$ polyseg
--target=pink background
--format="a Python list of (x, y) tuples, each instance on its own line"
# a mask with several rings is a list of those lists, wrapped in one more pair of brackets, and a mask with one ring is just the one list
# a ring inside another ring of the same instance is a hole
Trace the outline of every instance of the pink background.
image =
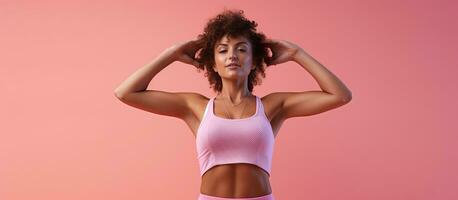
[[(310, 199), (317, 200), (406, 200), (446, 200), (457, 199), (458, 170), (457, 101), (458, 49), (457, 2), (453, 1), (298, 1), (278, 2), (254, 1), (125, 1), (0, 1), (0, 92), (0, 200), (103, 199), (117, 200), (134, 199), (196, 199), (201, 187), (193, 135), (184, 122), (176, 118), (157, 115), (128, 106), (114, 97), (114, 89), (133, 72), (151, 60), (166, 48), (178, 42), (194, 38), (201, 32), (206, 21), (225, 7), (243, 9), (247, 17), (259, 23), (259, 30), (269, 37), (288, 40), (299, 45), (341, 79), (353, 93), (353, 99), (349, 104), (318, 115), (288, 119), (283, 125), (276, 140), (272, 167), (271, 186), (276, 200)], [(259, 96), (278, 91), (302, 91), (320, 89), (317, 83), (298, 63), (288, 62), (269, 69), (261, 86), (256, 87), (254, 93)], [(151, 83), (149, 89), (199, 92), (209, 97), (214, 96), (205, 77), (191, 66), (176, 62), (159, 73)]]

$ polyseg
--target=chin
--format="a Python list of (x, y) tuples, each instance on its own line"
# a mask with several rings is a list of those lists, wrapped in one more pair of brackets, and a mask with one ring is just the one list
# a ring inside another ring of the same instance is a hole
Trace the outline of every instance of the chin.
[(246, 76), (234, 73), (232, 74), (227, 74), (222, 78), (233, 80), (244, 79), (248, 78), (247, 74)]

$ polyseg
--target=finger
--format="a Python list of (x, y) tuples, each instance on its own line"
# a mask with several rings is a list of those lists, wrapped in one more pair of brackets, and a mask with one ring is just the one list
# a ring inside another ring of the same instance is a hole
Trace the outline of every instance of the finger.
[(265, 41), (263, 43), (267, 46), (271, 46), (273, 42), (271, 39), (265, 39)]
[(265, 60), (265, 62), (267, 65), (268, 66), (272, 65), (272, 61), (273, 61), (272, 57), (266, 57)]
[(187, 55), (184, 55), (183, 60), (184, 63), (193, 65), (194, 63), (193, 64), (194, 60), (192, 58)]
[(279, 43), (279, 40), (275, 39), (266, 39), (266, 40), (269, 44), (274, 45)]
[(194, 59), (193, 64), (195, 67), (199, 67), (199, 62), (198, 62), (195, 60)]
[(264, 40), (269, 43), (273, 43), (275, 41), (273, 39), (267, 38)]

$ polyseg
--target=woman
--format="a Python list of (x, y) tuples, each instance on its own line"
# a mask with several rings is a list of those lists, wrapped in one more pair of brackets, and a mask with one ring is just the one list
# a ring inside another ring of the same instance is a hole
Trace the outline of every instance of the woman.
[[(274, 200), (269, 181), (274, 140), (283, 122), (288, 118), (318, 114), (343, 105), (351, 100), (351, 92), (339, 79), (297, 45), (284, 40), (268, 39), (261, 33), (256, 32), (256, 23), (245, 18), (242, 11), (225, 10), (207, 23), (203, 33), (195, 40), (179, 43), (165, 50), (151, 62), (134, 73), (115, 90), (115, 94), (123, 103), (157, 114), (181, 118), (190, 128), (195, 137), (199, 164), (202, 179), (199, 200), (245, 199), (258, 200)], [(265, 77), (264, 71), (266, 67), (276, 65), (289, 61), (295, 61), (316, 79), (322, 91), (287, 92), (275, 92), (260, 98), (252, 93), (254, 85), (260, 82), (258, 75)], [(149, 83), (156, 74), (175, 60), (192, 65), (201, 70), (205, 70), (211, 86), (217, 95), (211, 98), (192, 92), (170, 92), (155, 90), (146, 90)], [(269, 48), (272, 55), (268, 53)]]

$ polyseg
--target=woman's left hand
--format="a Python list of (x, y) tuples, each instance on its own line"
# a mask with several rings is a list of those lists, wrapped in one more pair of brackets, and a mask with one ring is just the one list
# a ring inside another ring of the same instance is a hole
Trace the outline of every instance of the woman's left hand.
[(270, 39), (266, 39), (266, 46), (271, 49), (272, 55), (273, 56), (265, 58), (265, 62), (267, 66), (274, 65), (290, 61), (293, 61), (294, 57), (297, 53), (298, 52), (302, 50), (302, 48), (297, 45), (290, 42), (284, 40)]

